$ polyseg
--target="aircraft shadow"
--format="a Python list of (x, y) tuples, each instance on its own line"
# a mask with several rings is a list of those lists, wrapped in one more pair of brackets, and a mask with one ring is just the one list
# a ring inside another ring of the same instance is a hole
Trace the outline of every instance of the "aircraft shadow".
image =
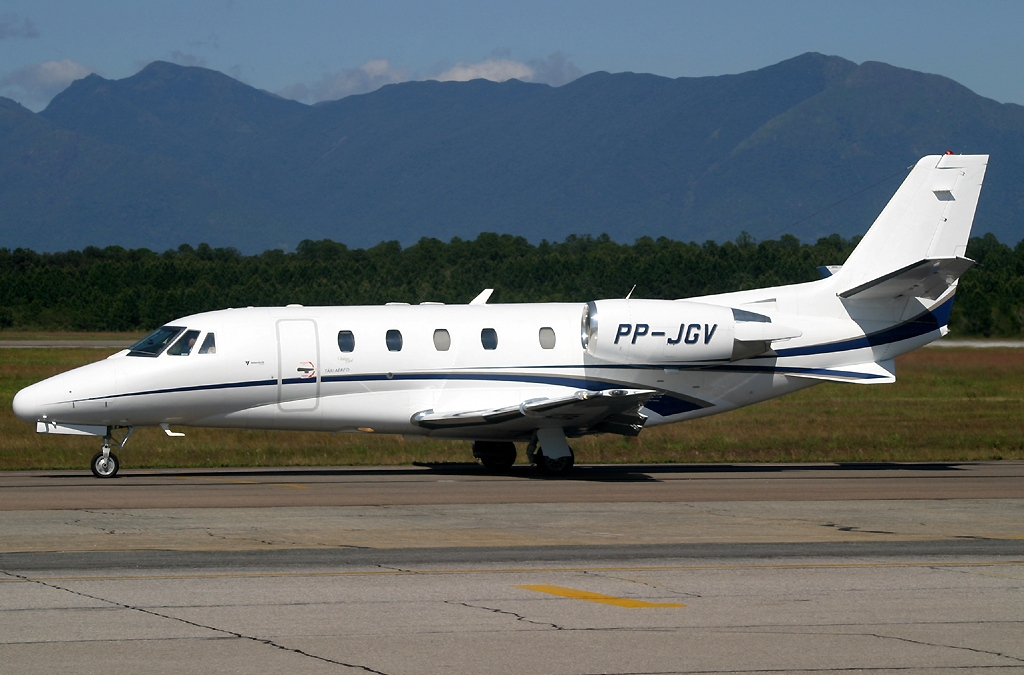
[[(263, 478), (274, 477), (294, 480), (304, 477), (357, 476), (421, 476), (425, 474), (441, 476), (503, 476), (534, 480), (551, 480), (597, 482), (659, 482), (662, 475), (695, 474), (764, 474), (816, 472), (891, 471), (931, 471), (935, 472), (962, 471), (970, 462), (880, 462), (812, 464), (655, 464), (579, 465), (566, 477), (553, 476), (540, 472), (537, 468), (523, 464), (501, 473), (491, 473), (476, 462), (439, 462), (435, 463), (416, 463), (410, 467), (365, 468), (359, 467), (332, 467), (328, 468), (306, 467), (287, 468), (183, 469), (158, 472), (162, 476), (205, 478)], [(52, 478), (69, 477), (64, 474), (48, 476)], [(153, 474), (133, 474), (139, 477)]]

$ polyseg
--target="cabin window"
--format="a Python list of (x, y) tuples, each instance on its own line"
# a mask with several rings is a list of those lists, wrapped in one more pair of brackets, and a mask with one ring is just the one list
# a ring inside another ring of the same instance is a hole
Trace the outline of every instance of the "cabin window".
[(399, 330), (391, 329), (386, 332), (386, 344), (389, 351), (397, 352), (402, 350), (403, 342), (402, 334)]
[(481, 341), (482, 345), (485, 350), (496, 350), (498, 343), (498, 337), (496, 331), (492, 328), (484, 328), (481, 332)]
[(433, 341), (436, 351), (449, 351), (451, 344), (451, 340), (449, 332), (444, 329), (436, 329), (433, 334)]
[(189, 355), (194, 347), (199, 335), (200, 331), (196, 330), (188, 330), (166, 351), (170, 355)]
[(208, 332), (199, 350), (199, 354), (215, 354), (216, 352), (215, 334), (212, 332)]
[(338, 346), (341, 352), (346, 353), (354, 351), (355, 343), (354, 335), (352, 331), (344, 330), (339, 332), (337, 338)]
[(556, 336), (554, 330), (549, 327), (542, 327), (539, 331), (539, 340), (540, 346), (544, 349), (554, 349), (556, 342)]
[(160, 354), (185, 328), (177, 326), (164, 326), (159, 328), (129, 348), (129, 356), (147, 356), (154, 357)]

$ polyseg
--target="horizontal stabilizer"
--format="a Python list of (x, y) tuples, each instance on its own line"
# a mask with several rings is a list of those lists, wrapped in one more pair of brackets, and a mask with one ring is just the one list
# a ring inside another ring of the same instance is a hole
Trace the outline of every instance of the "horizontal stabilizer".
[(880, 362), (868, 362), (860, 364), (830, 368), (801, 369), (797, 372), (785, 372), (787, 376), (829, 381), (860, 384), (888, 384), (896, 381), (894, 360), (890, 359)]
[(937, 299), (958, 280), (960, 276), (974, 265), (974, 261), (963, 257), (925, 259), (837, 294), (842, 298), (864, 300), (897, 298), (901, 296)]
[(427, 429), (446, 429), (471, 426), (494, 425), (530, 418), (541, 420), (558, 420), (561, 427), (592, 427), (612, 418), (616, 426), (624, 423), (623, 415), (629, 416), (640, 429), (646, 419), (638, 413), (639, 408), (658, 392), (650, 390), (609, 389), (595, 392), (581, 390), (564, 397), (531, 399), (516, 405), (486, 410), (439, 412), (428, 410), (419, 412), (412, 416), (412, 423)]

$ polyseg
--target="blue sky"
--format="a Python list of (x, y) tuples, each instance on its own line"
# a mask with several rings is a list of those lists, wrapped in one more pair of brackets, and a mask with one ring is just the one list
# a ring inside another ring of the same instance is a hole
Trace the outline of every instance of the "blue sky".
[(558, 85), (594, 70), (644, 72), (671, 77), (717, 75), (761, 68), (808, 51), (837, 55), (858, 62), (873, 60), (950, 77), (978, 93), (1001, 102), (1024, 104), (1024, 2), (902, 1), (725, 1), (537, 2), (492, 3), (459, 1), (292, 2), (194, 1), (112, 1), (0, 0), (0, 93), (37, 111), (73, 80), (92, 72), (114, 79), (130, 76), (149, 62), (159, 59), (216, 69), (262, 89), (310, 103), (365, 92), (387, 83), (415, 79), (516, 78)]

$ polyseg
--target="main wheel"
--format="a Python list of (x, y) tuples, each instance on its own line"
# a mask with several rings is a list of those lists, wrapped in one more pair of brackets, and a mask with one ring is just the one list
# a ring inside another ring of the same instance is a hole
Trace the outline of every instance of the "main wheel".
[(117, 474), (119, 467), (119, 461), (117, 457), (113, 452), (109, 453), (107, 457), (104, 457), (103, 452), (99, 452), (92, 458), (91, 465), (91, 469), (94, 476), (98, 478), (111, 478)]
[(572, 468), (574, 464), (574, 456), (571, 454), (567, 456), (551, 459), (543, 455), (542, 451), (535, 454), (535, 460), (538, 468), (544, 473), (552, 475), (566, 475)]
[(480, 441), (474, 441), (473, 446), (473, 456), (479, 459), (485, 468), (491, 471), (507, 471), (514, 465), (517, 454), (514, 442)]

